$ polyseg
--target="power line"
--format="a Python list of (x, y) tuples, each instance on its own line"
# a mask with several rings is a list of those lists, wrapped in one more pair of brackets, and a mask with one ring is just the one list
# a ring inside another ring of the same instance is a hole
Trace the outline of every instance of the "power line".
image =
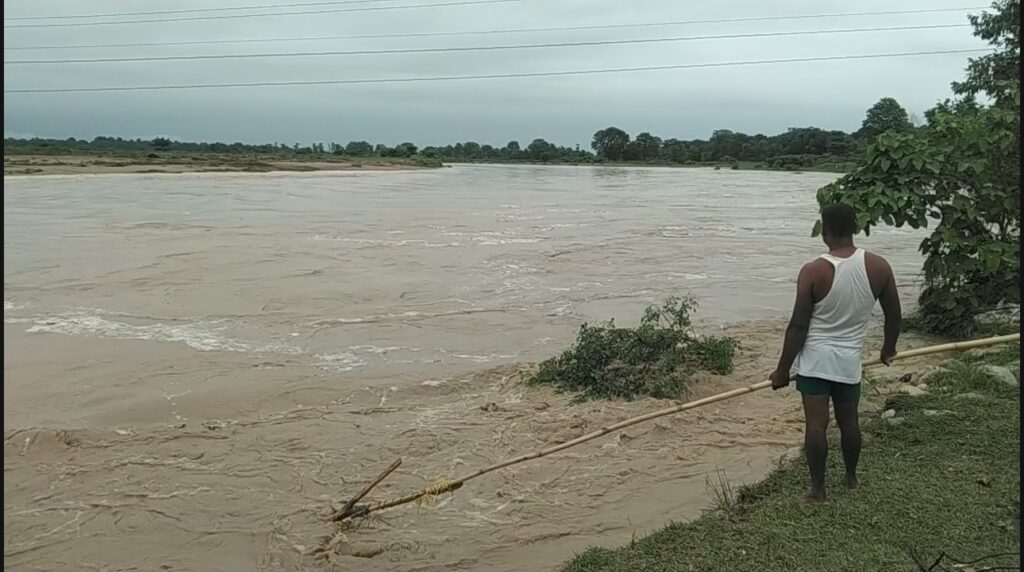
[(753, 33), (747, 34), (736, 34), (612, 40), (506, 45), (394, 49), (275, 53), (191, 55), (102, 58), (37, 60), (5, 60), (3, 65), (80, 64), (197, 60), (272, 58), (373, 55), (435, 53), (578, 47), (655, 43), (764, 37), (796, 36), (830, 34), (969, 27), (969, 24), (942, 24), (938, 25), (904, 26), (843, 29)]
[(154, 11), (66, 15), (6, 17), (6, 21), (82, 19), (106, 17), (118, 17), (194, 13), (200, 13), (238, 11), (277, 8), (288, 8), (333, 5), (360, 4), (391, 2), (396, 0), (334, 0), (330, 1), (283, 4), (271, 4), (233, 7), (182, 9)]
[(261, 43), (365, 39), (411, 38), (529, 33), (597, 30), (631, 28), (660, 27), (712, 23), (733, 23), (759, 21), (772, 21), (884, 15), (891, 15), (980, 10), (987, 7), (948, 8), (844, 13), (716, 19), (655, 22), (562, 27), (502, 29), (467, 31), (435, 32), (358, 35), (276, 38), (261, 38), (230, 40), (206, 40), (163, 42), (152, 42), (34, 46), (22, 46), (4, 47), (4, 50), (46, 50), (164, 46)]
[(149, 86), (116, 86), (85, 88), (49, 88), (4, 90), (4, 94), (70, 93), (146, 91), (225, 88), (369, 84), (429, 82), (564, 76), (639, 72), (760, 65), (903, 57), (990, 52), (986, 49), (950, 50), (831, 56), (767, 60), (756, 60), (622, 68), (609, 68), (599, 69), (476, 75), (354, 79), (204, 84), (153, 85)]
[(178, 18), (167, 18), (113, 21), (42, 24), (30, 24), (4, 25), (4, 29), (84, 27), (90, 26), (157, 23), (208, 20), (215, 20), (292, 15), (302, 15), (353, 12), (361, 12), (408, 9), (506, 3), (513, 2), (521, 2), (526, 0), (461, 0), (461, 1), (408, 5), (334, 9), (263, 13), (259, 14), (237, 14), (210, 16), (197, 16)]

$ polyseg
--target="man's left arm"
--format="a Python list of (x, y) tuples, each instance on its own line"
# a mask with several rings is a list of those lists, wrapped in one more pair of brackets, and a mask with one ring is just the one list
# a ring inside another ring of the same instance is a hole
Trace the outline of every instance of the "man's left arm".
[(797, 293), (792, 315), (785, 334), (782, 352), (776, 370), (771, 374), (772, 388), (776, 390), (788, 385), (790, 381), (790, 372), (797, 357), (803, 348), (806, 338), (814, 306), (813, 293), (813, 268), (811, 263), (803, 267), (798, 275), (797, 286)]

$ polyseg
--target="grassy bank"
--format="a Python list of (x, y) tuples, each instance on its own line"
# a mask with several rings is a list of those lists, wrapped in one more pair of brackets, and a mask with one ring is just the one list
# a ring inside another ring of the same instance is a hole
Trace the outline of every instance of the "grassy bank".
[[(620, 549), (591, 548), (565, 566), (565, 571), (796, 570), (1006, 570), (1019, 568), (1019, 388), (991, 373), (990, 366), (1008, 366), (1019, 369), (1019, 344), (979, 356), (967, 356), (948, 364), (948, 369), (927, 378), (928, 393), (918, 396), (897, 395), (889, 397), (883, 409), (892, 409), (897, 421), (884, 420), (878, 413), (864, 416), (865, 441), (861, 464), (862, 488), (851, 492), (840, 487), (842, 472), (837, 435), (830, 435), (829, 476), (830, 501), (822, 507), (807, 507), (798, 502), (808, 483), (803, 459), (787, 461), (763, 482), (734, 491), (718, 488), (716, 508), (695, 522), (674, 524)], [(988, 558), (966, 568), (956, 564), (1007, 553), (1012, 555)]]

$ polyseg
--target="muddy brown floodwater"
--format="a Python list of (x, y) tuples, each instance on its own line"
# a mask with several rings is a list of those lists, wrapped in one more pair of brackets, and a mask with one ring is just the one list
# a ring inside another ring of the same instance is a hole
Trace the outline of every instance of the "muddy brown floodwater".
[[(655, 400), (570, 405), (567, 397), (517, 383), (522, 371), (567, 347), (581, 322), (615, 318), (618, 325), (633, 325), (645, 305), (689, 292), (700, 300), (700, 330), (726, 331), (743, 342), (734, 375), (703, 378), (693, 389), (694, 398), (765, 379), (775, 361), (798, 267), (822, 249), (809, 235), (817, 188), (836, 178), (833, 174), (594, 167), (461, 166), (433, 171), (374, 173), (125, 175), (4, 177), (4, 568), (19, 570), (545, 570), (593, 544), (620, 544), (673, 520), (692, 519), (710, 504), (706, 481), (721, 471), (734, 485), (759, 480), (800, 438), (799, 404), (792, 391), (761, 392), (635, 427), (546, 459), (525, 463), (473, 481), (455, 493), (388, 511), (337, 537), (328, 559), (312, 552), (335, 532), (323, 516), (397, 457), (403, 466), (372, 494), (373, 499), (404, 493), (504, 458), (541, 448), (666, 404)], [(881, 229), (861, 244), (890, 257), (908, 303), (920, 265), (918, 232)]]

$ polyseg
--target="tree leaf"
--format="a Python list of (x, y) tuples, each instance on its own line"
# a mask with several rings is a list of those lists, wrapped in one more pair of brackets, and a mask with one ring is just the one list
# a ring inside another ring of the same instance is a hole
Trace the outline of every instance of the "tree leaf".
[(999, 252), (991, 252), (986, 255), (984, 259), (985, 265), (985, 270), (989, 273), (994, 273), (998, 270), (1001, 265), (1002, 260), (998, 253)]

